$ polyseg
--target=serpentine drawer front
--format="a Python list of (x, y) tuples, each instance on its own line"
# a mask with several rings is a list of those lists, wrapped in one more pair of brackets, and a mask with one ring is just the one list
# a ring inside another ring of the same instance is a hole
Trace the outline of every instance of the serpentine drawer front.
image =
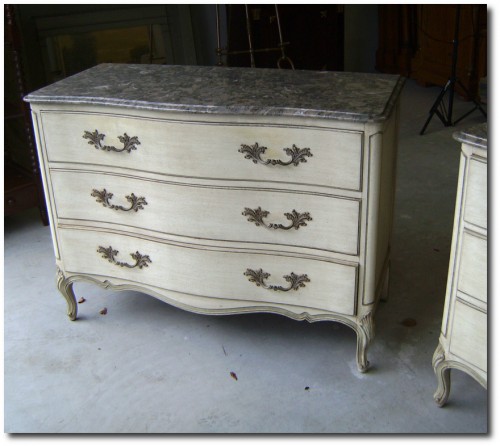
[(478, 381), (482, 386), (487, 387), (487, 365), (488, 275), (487, 255), (488, 249), (487, 224), (487, 123), (453, 134), (454, 138), (461, 143), (461, 155), (452, 243), (450, 257), (450, 262), (441, 333), (433, 359), (433, 366), (438, 382), (438, 387), (434, 395), (435, 400), (440, 407), (447, 402), (450, 391), (450, 369), (455, 368), (466, 372)]
[(103, 64), (30, 94), (26, 99), (31, 105), (57, 263), (57, 287), (67, 301), (69, 318), (75, 320), (78, 311), (72, 284), (81, 280), (114, 289), (140, 291), (187, 310), (216, 315), (255, 312), (279, 313), (298, 320), (343, 322), (357, 334), (356, 359), (360, 372), (368, 369), (367, 348), (374, 336), (375, 308), (388, 287), (398, 127), (399, 97), (403, 82), (399, 76), (387, 75), (212, 67)]
[(49, 161), (105, 165), (198, 178), (242, 179), (250, 181), (270, 181), (278, 183), (303, 184), (314, 184), (351, 190), (360, 190), (362, 162), (362, 133), (355, 132), (287, 126), (246, 125), (203, 121), (199, 122), (181, 121), (175, 122), (132, 115), (119, 115), (46, 112), (41, 114)]
[[(182, 246), (134, 237), (102, 232), (82, 231), (65, 229), (60, 231), (62, 244), (62, 255), (69, 260), (65, 265), (68, 272), (77, 274), (81, 273), (111, 277), (115, 280), (126, 280), (165, 289), (204, 297), (262, 302), (270, 304), (280, 303), (326, 310), (354, 316), (354, 303), (357, 269), (356, 265), (344, 265), (330, 261), (305, 259), (287, 256), (275, 256), (214, 250), (203, 246)], [(266, 285), (281, 286), (278, 290), (266, 289)], [(261, 270), (264, 276), (256, 274)], [(286, 279), (282, 276), (293, 276)]]
[(358, 241), (360, 205), (359, 200), (309, 194), (297, 194), (265, 190), (236, 189), (229, 187), (202, 187), (191, 184), (171, 183), (90, 172), (64, 171), (53, 170), (51, 175), (58, 219), (72, 219), (93, 224), (97, 222), (107, 222), (171, 234), (197, 238), (298, 246), (307, 247), (358, 256)]

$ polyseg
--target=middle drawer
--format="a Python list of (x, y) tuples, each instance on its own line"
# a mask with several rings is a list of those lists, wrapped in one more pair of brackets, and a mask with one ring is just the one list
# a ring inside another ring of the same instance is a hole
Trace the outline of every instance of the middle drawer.
[(481, 301), (487, 304), (488, 298), (488, 245), (487, 238), (475, 233), (464, 230), (462, 237), (462, 241), (460, 250), (458, 279), (457, 282), (457, 289), (465, 294)]
[(82, 220), (92, 225), (96, 222), (103, 222), (155, 231), (167, 234), (203, 239), (281, 245), (310, 248), (351, 255), (359, 256), (359, 234), (360, 200), (315, 194), (221, 186), (178, 183), (94, 172), (53, 169), (51, 175), (56, 210), (58, 219)]

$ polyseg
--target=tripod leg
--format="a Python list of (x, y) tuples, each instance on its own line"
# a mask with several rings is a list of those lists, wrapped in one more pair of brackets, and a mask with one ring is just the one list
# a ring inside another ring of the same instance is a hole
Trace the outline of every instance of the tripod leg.
[(420, 135), (423, 135), (434, 114), (438, 116), (445, 126), (449, 125), (443, 118), (441, 114), (438, 110), (438, 106), (439, 106), (450, 85), (450, 81), (448, 79), (448, 81), (441, 91), (437, 98), (436, 99), (429, 112), (429, 115), (421, 131), (420, 130)]
[(479, 102), (475, 105), (477, 105), (477, 107), (483, 115), (486, 119), (487, 118), (487, 114), (485, 110), (484, 110), (482, 106)]
[(487, 115), (480, 102), (481, 101), (478, 101), (476, 96), (472, 96), (465, 86), (464, 86), (460, 80), (458, 80), (459, 85), (463, 88), (466, 93), (468, 97), (471, 97), (473, 102), (475, 105), (477, 107), (486, 119)]
[(487, 115), (485, 111), (480, 103), (475, 97), (471, 95), (467, 88), (464, 86), (460, 80), (457, 80), (458, 83), (464, 91), (468, 97), (472, 98), (472, 102), (474, 103), (475, 107), (473, 108), (458, 119), (452, 124), (454, 125), (456, 124), (463, 119), (468, 116), (477, 109), (482, 113), (485, 118), (487, 118)]

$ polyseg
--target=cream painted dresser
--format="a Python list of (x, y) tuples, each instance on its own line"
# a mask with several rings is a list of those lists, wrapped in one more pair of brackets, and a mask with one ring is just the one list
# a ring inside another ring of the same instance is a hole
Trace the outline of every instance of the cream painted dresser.
[(453, 137), (461, 143), (461, 157), (457, 192), (455, 216), (447, 287), (441, 333), (438, 346), (433, 356), (433, 365), (438, 381), (438, 387), (434, 395), (435, 400), (440, 407), (447, 402), (450, 391), (450, 369), (454, 368), (464, 371), (476, 379), (483, 387), (487, 388), (487, 302), (488, 298), (487, 271), (487, 124), (482, 124), (465, 131), (455, 133)]
[(72, 287), (75, 281), (90, 281), (107, 288), (137, 290), (184, 309), (211, 315), (257, 312), (278, 313), (297, 320), (342, 322), (357, 332), (357, 366), (363, 372), (369, 367), (365, 351), (374, 334), (374, 310), (388, 279), (395, 178), (399, 98), (404, 81), (399, 76), (385, 75), (237, 68), (103, 64), (42, 89), (29, 95), (50, 216), (58, 274), (58, 287), (67, 301), (70, 320), (77, 317), (77, 305)]

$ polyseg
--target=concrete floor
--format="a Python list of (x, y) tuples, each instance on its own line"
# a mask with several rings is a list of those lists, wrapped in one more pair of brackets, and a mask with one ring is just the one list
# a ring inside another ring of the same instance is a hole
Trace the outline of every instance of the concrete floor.
[[(9, 433), (485, 433), (488, 429), (488, 392), (466, 374), (452, 370), (452, 389), (448, 406), (439, 409), (432, 399), (437, 384), (430, 362), (439, 337), (448, 266), (459, 159), (459, 144), (451, 138), (453, 131), (483, 121), (476, 111), (454, 128), (444, 128), (435, 116), (423, 137), (418, 134), (440, 89), (420, 87), (408, 80), (403, 93), (390, 296), (388, 302), (380, 304), (376, 317), (376, 337), (368, 352), (372, 367), (366, 375), (357, 372), (355, 361), (356, 334), (344, 325), (327, 322), (310, 324), (268, 314), (212, 317), (188, 313), (136, 292), (112, 292), (87, 284), (75, 284), (76, 296), (87, 299), (79, 308), (79, 320), (71, 323), (66, 316), (66, 304), (56, 289), (54, 261), (49, 228), (41, 225), (36, 210), (5, 219), (4, 389), (5, 407), (4, 430)], [(455, 119), (470, 108), (470, 104), (456, 99)], [(417, 321), (415, 326), (407, 326), (406, 319)], [(109, 310), (105, 316), (98, 313), (104, 306)]]

